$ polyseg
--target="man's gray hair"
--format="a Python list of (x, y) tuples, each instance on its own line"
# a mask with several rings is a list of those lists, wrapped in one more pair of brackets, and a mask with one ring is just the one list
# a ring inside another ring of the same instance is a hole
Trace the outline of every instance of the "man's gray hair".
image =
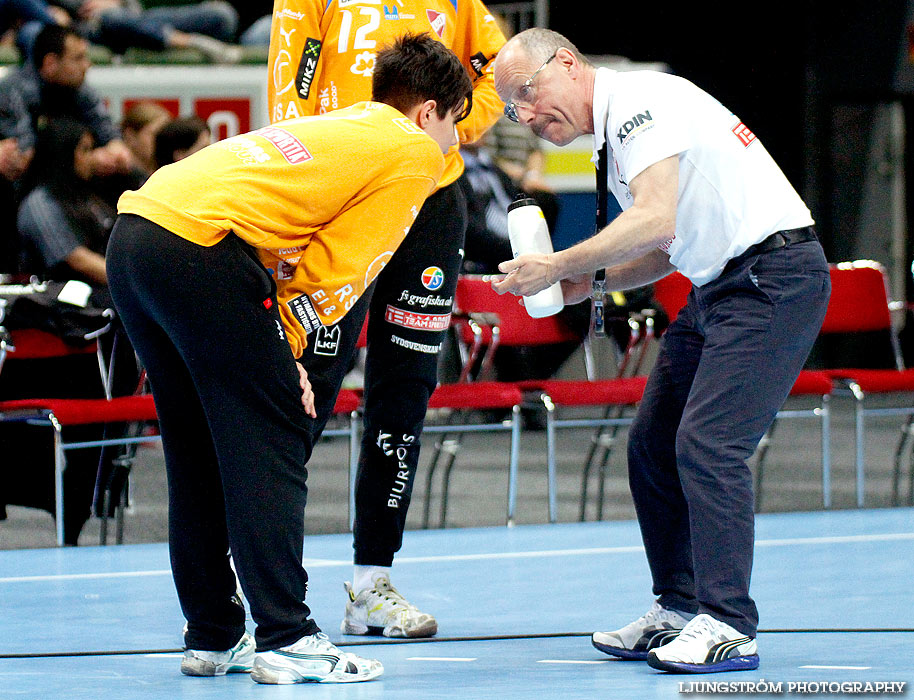
[(526, 55), (534, 62), (544, 62), (560, 48), (564, 48), (572, 52), (578, 60), (585, 64), (590, 66), (590, 61), (584, 57), (573, 43), (563, 35), (555, 31), (543, 28), (532, 28), (521, 32), (511, 39), (511, 42), (517, 42)]

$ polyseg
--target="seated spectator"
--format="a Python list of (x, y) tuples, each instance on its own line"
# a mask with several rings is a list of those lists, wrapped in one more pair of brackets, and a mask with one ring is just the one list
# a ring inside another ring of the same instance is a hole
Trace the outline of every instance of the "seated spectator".
[(227, 2), (219, 0), (176, 6), (165, 6), (146, 9), (139, 0), (52, 0), (68, 12), (79, 30), (93, 43), (108, 47), (115, 53), (124, 53), (129, 47), (153, 50), (193, 48), (199, 50), (211, 61), (219, 63), (237, 63), (243, 54), (239, 47), (226, 43), (234, 41), (238, 26), (237, 11)]
[(268, 14), (260, 17), (240, 33), (238, 43), (243, 46), (269, 46), (272, 21), (272, 15)]
[(200, 118), (196, 116), (189, 116), (175, 119), (162, 127), (156, 135), (154, 152), (157, 166), (161, 167), (178, 161), (198, 151), (211, 143), (211, 133), (207, 124)]
[(132, 105), (124, 115), (120, 125), (123, 140), (130, 150), (138, 166), (143, 172), (146, 178), (157, 168), (155, 156), (155, 142), (156, 136), (160, 129), (171, 121), (172, 117), (170, 112), (157, 102), (145, 100)]
[(238, 0), (227, 0), (238, 13), (238, 43), (243, 46), (269, 46), (269, 42), (272, 18), (271, 10), (272, 2), (254, 2)]
[(108, 237), (115, 218), (115, 210), (94, 192), (90, 184), (93, 174), (93, 138), (89, 129), (69, 117), (60, 117), (48, 121), (39, 133), (35, 157), (36, 185), (24, 199), (19, 210), (17, 222), (26, 261), (23, 268), (45, 279), (78, 279), (95, 286), (107, 286), (104, 255)]
[(84, 83), (86, 74), (91, 65), (88, 54), (88, 43), (71, 28), (48, 24), (36, 37), (32, 53), (32, 60), (0, 80), (0, 138), (14, 138), (19, 154), (27, 154), (35, 145), (38, 122), (45, 117), (68, 116), (85, 125), (90, 131), (96, 145), (92, 153), (95, 175), (103, 176), (129, 173), (133, 165), (133, 158), (108, 114), (100, 97)]
[[(30, 25), (35, 27), (34, 32), (39, 31), (41, 27), (51, 24), (69, 24), (69, 18), (66, 12), (55, 6), (50, 6), (43, 0), (0, 0), (0, 37), (12, 30), (16, 35), (16, 43), (21, 53), (27, 56), (30, 45), (26, 38), (30, 33), (20, 33), (19, 29), (24, 25)], [(30, 38), (34, 38), (33, 32)]]

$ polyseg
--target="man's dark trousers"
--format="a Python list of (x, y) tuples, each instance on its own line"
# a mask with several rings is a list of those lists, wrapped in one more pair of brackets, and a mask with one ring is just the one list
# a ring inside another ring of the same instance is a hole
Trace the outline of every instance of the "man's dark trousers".
[(686, 306), (662, 337), (659, 355), (631, 430), (629, 444), (629, 479), (653, 580), (653, 591), (663, 606), (690, 612), (706, 613), (754, 638), (758, 622), (758, 611), (749, 593), (754, 540), (752, 475), (746, 463), (783, 404), (804, 363), (821, 326), (830, 293), (829, 270), (820, 244), (811, 240), (735, 261), (716, 279), (692, 290)]

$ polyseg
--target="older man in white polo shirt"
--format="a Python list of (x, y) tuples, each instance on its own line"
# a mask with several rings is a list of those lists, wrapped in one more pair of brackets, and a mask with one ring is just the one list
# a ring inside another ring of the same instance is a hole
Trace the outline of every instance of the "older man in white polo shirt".
[(685, 79), (654, 71), (619, 72), (591, 65), (565, 37), (547, 29), (530, 29), (512, 38), (499, 54), (495, 67), (496, 90), (506, 103), (505, 114), (555, 145), (566, 145), (581, 134), (593, 134), (595, 163), (603, 150), (601, 177), (623, 212), (593, 237), (552, 255), (522, 255), (499, 266), (506, 277), (493, 285), (499, 291), (528, 296), (561, 279), (567, 304), (585, 299), (595, 289), (622, 290), (648, 284), (678, 269), (694, 283), (687, 305), (666, 332), (629, 438), (629, 478), (657, 598), (646, 615), (614, 632), (594, 632), (592, 643), (608, 655), (646, 660), (652, 667), (670, 672), (697, 673), (756, 669), (760, 662), (755, 641), (759, 613), (749, 593), (754, 534), (752, 479), (746, 462), (788, 395), (821, 326), (830, 292), (828, 268), (807, 207), (751, 130), (718, 101)]

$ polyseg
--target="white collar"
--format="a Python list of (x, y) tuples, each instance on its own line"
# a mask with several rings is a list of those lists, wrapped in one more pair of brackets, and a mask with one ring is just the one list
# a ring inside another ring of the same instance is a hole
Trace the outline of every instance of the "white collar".
[(612, 82), (617, 70), (601, 67), (596, 69), (594, 81), (593, 98), (594, 149), (591, 161), (596, 164), (599, 157), (599, 152), (606, 142), (606, 125), (609, 114), (612, 91)]

